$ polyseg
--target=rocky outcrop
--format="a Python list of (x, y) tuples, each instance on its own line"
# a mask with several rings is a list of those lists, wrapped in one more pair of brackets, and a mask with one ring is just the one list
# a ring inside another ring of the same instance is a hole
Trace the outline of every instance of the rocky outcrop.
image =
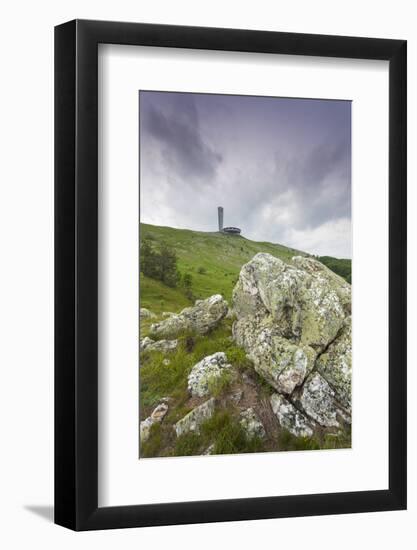
[(178, 345), (178, 340), (160, 340), (156, 341), (148, 337), (144, 337), (140, 342), (140, 352), (149, 351), (154, 351), (167, 352), (176, 350)]
[(213, 415), (215, 408), (215, 398), (211, 398), (199, 406), (195, 408), (175, 424), (175, 429), (177, 437), (189, 432), (200, 433), (200, 428), (203, 422), (208, 419)]
[(253, 408), (251, 407), (240, 413), (240, 425), (242, 426), (249, 438), (257, 437), (264, 438), (266, 434), (264, 427), (262, 423), (256, 414)]
[(194, 306), (183, 309), (179, 314), (174, 314), (158, 323), (152, 324), (150, 328), (150, 334), (154, 336), (169, 338), (183, 333), (190, 332), (200, 334), (206, 334), (215, 327), (226, 315), (228, 311), (228, 305), (221, 295), (214, 295), (204, 300), (197, 300)]
[(148, 417), (140, 423), (140, 440), (142, 444), (147, 441), (149, 437), (151, 428), (154, 424), (162, 422), (162, 421), (166, 414), (168, 410), (168, 404), (165, 402), (161, 402), (153, 411), (149, 417)]
[(233, 309), (236, 319), (233, 325), (233, 336), (236, 342), (244, 348), (255, 369), (277, 392), (271, 400), (271, 406), (281, 425), (295, 435), (312, 435), (314, 426), (320, 425), (325, 428), (338, 428), (340, 418), (349, 421), (351, 412), (351, 292), (350, 284), (313, 258), (294, 257), (289, 265), (268, 254), (261, 253), (256, 255), (251, 261), (242, 267), (239, 278), (233, 292)]
[(311, 437), (313, 434), (312, 426), (307, 417), (294, 407), (286, 398), (279, 394), (273, 394), (270, 399), (272, 410), (277, 417), (281, 426), (297, 437)]
[[(250, 319), (242, 323), (235, 323), (233, 332), (237, 342), (245, 348), (258, 373), (264, 378), (280, 393), (291, 394), (294, 389), (301, 384), (313, 368), (316, 356), (316, 352), (308, 346), (297, 345), (277, 334), (273, 327), (258, 326)], [(247, 337), (247, 326), (251, 337)]]
[(337, 419), (337, 414), (338, 410), (335, 400), (335, 393), (324, 378), (317, 372), (308, 377), (302, 389), (299, 402), (303, 410), (313, 419), (319, 424), (324, 427), (338, 427), (339, 423)]
[[(233, 309), (238, 319), (235, 331), (239, 335), (239, 324), (245, 319), (257, 320), (256, 325), (262, 324), (266, 328), (273, 328), (277, 334), (295, 343), (310, 346), (318, 352), (322, 351), (336, 336), (344, 324), (345, 317), (350, 314), (350, 285), (319, 262), (310, 258), (295, 257), (292, 266), (266, 253), (259, 253), (248, 263), (242, 267), (238, 281), (233, 292)], [(257, 331), (259, 326), (255, 326), (252, 331)], [(254, 335), (250, 334), (245, 338), (250, 338)]]
[(352, 368), (351, 354), (352, 352), (351, 327), (351, 318), (346, 318), (346, 323), (338, 337), (327, 349), (317, 360), (316, 365), (317, 370), (328, 382), (335, 391), (342, 406), (351, 414), (351, 390)]
[(209, 394), (209, 384), (212, 379), (221, 377), (225, 370), (231, 368), (231, 365), (227, 362), (227, 358), (225, 352), (218, 352), (214, 354), (206, 357), (192, 367), (191, 371), (188, 377), (188, 389), (192, 396), (202, 397)]

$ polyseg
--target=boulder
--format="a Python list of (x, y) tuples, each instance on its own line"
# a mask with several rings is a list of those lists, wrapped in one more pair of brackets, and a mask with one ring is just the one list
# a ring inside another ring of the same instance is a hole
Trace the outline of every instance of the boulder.
[(161, 422), (165, 416), (168, 410), (168, 405), (164, 402), (162, 402), (155, 408), (151, 414), (151, 419), (155, 422)]
[(212, 355), (207, 356), (193, 366), (188, 377), (188, 389), (192, 396), (202, 397), (209, 394), (209, 381), (214, 378), (218, 378), (224, 373), (225, 369), (231, 368), (231, 365), (227, 362), (227, 358), (225, 352), (218, 352)]
[(174, 427), (176, 432), (177, 437), (183, 434), (190, 432), (200, 433), (200, 428), (202, 423), (213, 415), (215, 408), (215, 398), (210, 398), (210, 399), (194, 409), (176, 423)]
[(266, 434), (264, 427), (262, 423), (259, 419), (252, 407), (240, 412), (240, 425), (244, 428), (249, 438), (257, 437), (264, 438)]
[(299, 400), (300, 405), (307, 415), (313, 419), (319, 424), (324, 427), (338, 427), (339, 423), (337, 419), (338, 409), (335, 399), (335, 393), (324, 378), (318, 372), (314, 372), (309, 377), (303, 386)]
[(311, 437), (313, 434), (313, 429), (311, 423), (304, 414), (300, 412), (297, 408), (284, 397), (281, 395), (276, 393), (271, 396), (270, 401), (272, 409), (278, 420), (281, 426), (297, 437)]
[(351, 413), (351, 390), (352, 368), (352, 362), (351, 323), (349, 318), (345, 326), (337, 338), (329, 346), (325, 352), (318, 357), (316, 364), (317, 370), (330, 385), (335, 392), (337, 399), (346, 410), (347, 412)]
[(151, 428), (152, 427), (154, 423), (150, 417), (149, 417), (144, 420), (140, 422), (140, 439), (141, 443), (143, 443), (147, 441), (149, 437)]
[(176, 350), (178, 345), (178, 340), (160, 340), (156, 341), (148, 337), (144, 337), (140, 342), (140, 352), (149, 351), (155, 351), (168, 352)]
[(150, 416), (141, 422), (140, 423), (140, 439), (142, 443), (146, 442), (149, 437), (151, 428), (156, 423), (161, 423), (168, 410), (168, 404), (164, 401), (159, 404), (153, 411)]
[(215, 327), (226, 315), (228, 311), (228, 305), (221, 295), (214, 295), (204, 300), (197, 300), (193, 306), (184, 309), (178, 314), (174, 314), (158, 323), (152, 324), (150, 328), (150, 334), (159, 337), (172, 337), (180, 334), (184, 332), (191, 332), (199, 334), (206, 334)]
[(140, 308), (140, 319), (146, 319), (155, 318), (156, 316), (156, 315), (146, 308)]
[(255, 325), (272, 326), (280, 336), (296, 343), (312, 347), (318, 352), (323, 350), (336, 336), (343, 325), (345, 317), (350, 314), (350, 285), (316, 260), (298, 257), (293, 258), (293, 265), (287, 264), (269, 254), (259, 253), (249, 262), (242, 267), (239, 278), (233, 292), (233, 310), (237, 317), (237, 324), (249, 318), (256, 321)]
[(304, 380), (313, 368), (316, 356), (316, 352), (310, 346), (297, 345), (286, 339), (278, 335), (276, 329), (260, 327), (256, 333), (256, 331), (248, 346), (245, 331), (241, 337), (243, 324), (235, 326), (234, 335), (239, 345), (243, 345), (248, 353), (248, 357), (252, 360), (255, 370), (273, 386), (278, 392), (286, 394), (291, 394), (297, 386), (301, 385)]
[(291, 264), (287, 264), (269, 254), (260, 253), (242, 267), (238, 281), (233, 291), (233, 310), (236, 316), (232, 331), (234, 340), (245, 350), (255, 369), (281, 396), (274, 398), (276, 413), (281, 423), (293, 433), (311, 434), (315, 424), (329, 429), (339, 426), (340, 417), (350, 423), (351, 416), (351, 287), (347, 282), (315, 259), (298, 256), (293, 258)]

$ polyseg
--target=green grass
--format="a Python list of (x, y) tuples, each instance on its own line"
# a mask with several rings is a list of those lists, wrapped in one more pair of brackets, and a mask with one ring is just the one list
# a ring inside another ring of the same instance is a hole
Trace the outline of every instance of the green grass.
[(213, 445), (212, 454), (230, 454), (259, 452), (263, 450), (263, 441), (257, 437), (249, 437), (244, 429), (240, 424), (237, 415), (226, 409), (220, 409), (214, 413), (212, 417), (204, 422), (201, 427), (201, 433), (197, 435), (191, 432), (180, 436), (175, 443), (174, 456), (187, 456), (202, 454), (209, 446)]
[[(146, 238), (159, 243), (164, 242), (176, 251), (179, 271), (183, 274), (188, 272), (192, 277), (192, 291), (196, 298), (205, 298), (218, 293), (223, 295), (225, 299), (231, 300), (232, 291), (238, 277), (242, 265), (251, 259), (259, 252), (266, 252), (286, 262), (290, 262), (292, 257), (304, 253), (278, 244), (251, 241), (241, 236), (234, 236), (217, 233), (201, 232), (144, 224), (140, 224), (140, 239)], [(157, 313), (164, 311), (178, 311), (191, 303), (184, 295), (184, 289), (178, 288), (171, 289), (156, 281), (152, 281), (145, 277), (141, 276), (141, 306), (146, 307)]]
[(351, 259), (340, 259), (327, 256), (322, 256), (317, 258), (321, 262), (334, 272), (342, 277), (351, 284)]
[(303, 450), (336, 449), (351, 448), (351, 433), (349, 428), (345, 428), (344, 430), (341, 430), (339, 434), (334, 435), (327, 433), (320, 436), (318, 434), (312, 437), (297, 437), (293, 435), (285, 429), (281, 429), (278, 438), (278, 450), (293, 451)]
[[(215, 443), (215, 452), (219, 454), (241, 452), (255, 452), (254, 449), (260, 449), (260, 443), (257, 439), (249, 440), (234, 415), (227, 411), (219, 411), (220, 415), (216, 413), (204, 429), (201, 435), (187, 434), (177, 439), (173, 438), (173, 425), (191, 410), (187, 403), (189, 396), (187, 389), (187, 379), (192, 366), (205, 357), (219, 351), (224, 351), (233, 367), (244, 370), (251, 368), (251, 363), (246, 357), (244, 351), (230, 339), (232, 319), (224, 319), (208, 336), (192, 335), (182, 335), (177, 350), (168, 354), (157, 352), (145, 352), (141, 354), (140, 380), (141, 420), (147, 417), (163, 397), (170, 397), (168, 413), (159, 428), (152, 428), (148, 441), (141, 445), (141, 457), (160, 456), (185, 456), (202, 452), (211, 444)], [(228, 371), (223, 376), (210, 382), (210, 392), (219, 399), (227, 390), (232, 380), (232, 376)], [(165, 357), (171, 361), (169, 365), (162, 364)]]
[(239, 419), (228, 410), (219, 410), (209, 419), (203, 423), (201, 431), (203, 436), (209, 444), (214, 444), (213, 454), (229, 454), (258, 452), (262, 450), (262, 440), (257, 437), (248, 437), (246, 430), (239, 424)]
[[(145, 419), (163, 397), (170, 397), (168, 412), (162, 423), (153, 427), (148, 441), (141, 446), (141, 456), (184, 456), (204, 452), (209, 445), (214, 444), (214, 454), (252, 452), (262, 450), (264, 443), (256, 439), (248, 439), (238, 420), (237, 411), (221, 409), (204, 425), (200, 435), (189, 434), (176, 438), (173, 425), (191, 410), (187, 388), (187, 378), (192, 366), (205, 357), (219, 351), (224, 351), (236, 372), (248, 371), (256, 382), (261, 394), (267, 398), (273, 390), (254, 370), (244, 351), (233, 342), (231, 336), (232, 319), (225, 319), (208, 335), (183, 334), (179, 336), (179, 345), (176, 351), (165, 354), (158, 352), (142, 353), (140, 359), (140, 389), (141, 419)], [(291, 262), (292, 257), (305, 253), (277, 244), (250, 241), (241, 236), (233, 236), (216, 233), (206, 233), (140, 224), (141, 238), (147, 238), (156, 243), (164, 242), (176, 251), (179, 272), (192, 276), (191, 294), (197, 299), (203, 299), (215, 294), (222, 294), (229, 302), (242, 265), (251, 260), (258, 252), (267, 252), (287, 263)], [(192, 304), (183, 287), (171, 288), (140, 273), (140, 305), (151, 310), (157, 317), (150, 319), (142, 320), (140, 324), (141, 338), (148, 334), (151, 323), (162, 319), (162, 312), (178, 312)], [(346, 447), (350, 446), (350, 434), (337, 437), (323, 436), (320, 440), (296, 438), (283, 431), (279, 434), (278, 450), (293, 450)], [(320, 259), (333, 270), (346, 278), (350, 277), (350, 261), (326, 257)], [(210, 382), (210, 393), (221, 400), (231, 382), (230, 374)], [(169, 358), (169, 365), (162, 364), (165, 358)]]
[(162, 442), (162, 430), (160, 424), (155, 424), (151, 427), (149, 439), (144, 443), (142, 443), (141, 448), (141, 455), (145, 458), (157, 456), (160, 450)]
[[(178, 263), (178, 268), (183, 276), (186, 272), (192, 276), (192, 284), (191, 291), (195, 299), (203, 299), (215, 294), (220, 294), (230, 302), (233, 289), (239, 275), (242, 265), (248, 262), (259, 252), (266, 252), (280, 259), (285, 262), (290, 263), (293, 256), (298, 255), (306, 255), (305, 253), (279, 244), (252, 241), (240, 236), (227, 235), (216, 232), (201, 232), (144, 224), (140, 224), (140, 239), (146, 238), (155, 243), (165, 243), (176, 252)], [(158, 281), (146, 277), (140, 274), (140, 293), (141, 307), (146, 307), (158, 315), (165, 311), (178, 312), (185, 307), (192, 305), (190, 299), (186, 297), (184, 287), (171, 288)], [(350, 260), (341, 260), (327, 256), (317, 258), (330, 268), (350, 282)]]
[(229, 370), (225, 370), (218, 376), (213, 376), (208, 379), (208, 389), (211, 396), (218, 398), (225, 394), (230, 386), (232, 380), (232, 376)]
[(157, 315), (161, 315), (164, 312), (178, 312), (191, 304), (180, 288), (171, 288), (158, 281), (145, 276), (141, 272), (140, 277), (140, 306), (149, 309)]
[[(208, 336), (196, 335), (189, 336), (185, 335), (179, 338), (179, 344), (177, 350), (166, 354), (157, 351), (140, 353), (140, 375), (141, 403), (142, 407), (152, 407), (162, 398), (168, 396), (173, 397), (177, 405), (184, 402), (187, 397), (187, 377), (192, 367), (203, 358), (219, 351), (224, 351), (232, 365), (238, 366), (242, 362), (246, 360), (243, 350), (237, 347), (230, 337), (232, 319), (224, 319)], [(219, 392), (226, 387), (227, 381), (226, 379), (218, 384), (223, 384), (223, 388), (219, 388)], [(165, 358), (169, 359), (170, 365), (162, 364)]]

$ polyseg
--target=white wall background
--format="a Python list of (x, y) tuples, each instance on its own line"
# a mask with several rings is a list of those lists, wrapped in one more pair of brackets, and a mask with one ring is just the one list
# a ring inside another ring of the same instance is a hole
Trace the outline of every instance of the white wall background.
[[(40, 0), (33, 2), (16, 0), (2, 9), (0, 115), (1, 156), (0, 169), (0, 335), (0, 447), (0, 544), (5, 548), (89, 548), (93, 545), (102, 548), (187, 548), (196, 546), (200, 549), (231, 546), (244, 548), (264, 546), (321, 549), (350, 549), (370, 544), (380, 550), (401, 546), (411, 548), (416, 539), (417, 503), (416, 479), (417, 447), (415, 386), (417, 382), (415, 336), (417, 325), (416, 281), (417, 271), (416, 161), (417, 133), (416, 107), (417, 85), (417, 25), (412, 2), (407, 0), (387, 1), (336, 2), (327, 0), (284, 2), (261, 0), (256, 2), (213, 0), (204, 3), (182, 0), (154, 0), (149, 3), (126, 0)], [(166, 527), (76, 534), (52, 524), (53, 470), (53, 26), (76, 17), (81, 18), (262, 29), (299, 32), (404, 38), (408, 40), (409, 138), (409, 352), (409, 511), (402, 512), (205, 525)]]

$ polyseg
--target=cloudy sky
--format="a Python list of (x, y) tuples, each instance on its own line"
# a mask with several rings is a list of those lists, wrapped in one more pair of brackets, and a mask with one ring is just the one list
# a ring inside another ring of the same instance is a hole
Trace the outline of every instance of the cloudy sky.
[(224, 206), (224, 224), (238, 226), (246, 238), (278, 243), (316, 254), (351, 258), (351, 102), (338, 101), (140, 91), (140, 164), (141, 222), (204, 231), (217, 231), (217, 206)]

